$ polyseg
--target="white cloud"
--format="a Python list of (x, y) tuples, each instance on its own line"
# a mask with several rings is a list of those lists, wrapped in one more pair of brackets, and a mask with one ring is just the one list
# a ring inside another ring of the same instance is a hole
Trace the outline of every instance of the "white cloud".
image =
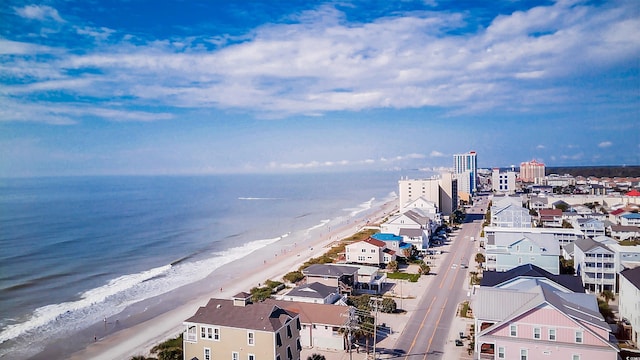
[(438, 151), (434, 150), (430, 153), (430, 155), (428, 156), (433, 157), (443, 157), (446, 156), (442, 153)]
[(598, 144), (598, 147), (602, 148), (606, 148), (612, 146), (612, 142), (610, 141), (603, 141)]
[(57, 10), (49, 6), (41, 5), (29, 5), (19, 8), (14, 8), (15, 12), (20, 16), (24, 18), (43, 21), (46, 20), (52, 20), (58, 22), (65, 22), (60, 16)]
[[(108, 99), (115, 93), (128, 98), (131, 105), (163, 104), (170, 107), (240, 109), (257, 113), (265, 117), (282, 117), (296, 114), (317, 115), (332, 111), (356, 111), (375, 108), (416, 108), (428, 106), (444, 107), (458, 113), (487, 111), (502, 106), (513, 111), (527, 111), (541, 104), (558, 104), (567, 100), (567, 89), (541, 83), (545, 79), (559, 80), (634, 59), (640, 51), (640, 25), (630, 14), (633, 4), (621, 3), (619, 8), (607, 7), (600, 8), (559, 2), (551, 6), (540, 7), (495, 18), (486, 29), (470, 34), (447, 36), (444, 31), (464, 25), (464, 13), (414, 13), (378, 19), (369, 23), (348, 23), (343, 13), (328, 5), (305, 13), (290, 23), (268, 25), (256, 29), (242, 42), (229, 45), (227, 37), (203, 36), (199, 40), (213, 42), (221, 47), (214, 50), (205, 50), (192, 38), (153, 41), (142, 45), (125, 40), (115, 45), (105, 45), (78, 55), (57, 54), (54, 60), (21, 59), (5, 65), (19, 73), (26, 73), (32, 68), (40, 68), (44, 75), (27, 86), (4, 86), (6, 93), (39, 94), (50, 91)], [(62, 20), (56, 10), (47, 6), (30, 5), (16, 10), (23, 18)], [(102, 40), (112, 37), (112, 29), (74, 26), (76, 33)], [(39, 50), (22, 43), (9, 42), (13, 53), (27, 53)], [(92, 69), (92, 75), (67, 75), (69, 71), (82, 73), (85, 69)]]
[(545, 149), (545, 146), (541, 144), (540, 144), (536, 146), (536, 149), (542, 150), (540, 149)]

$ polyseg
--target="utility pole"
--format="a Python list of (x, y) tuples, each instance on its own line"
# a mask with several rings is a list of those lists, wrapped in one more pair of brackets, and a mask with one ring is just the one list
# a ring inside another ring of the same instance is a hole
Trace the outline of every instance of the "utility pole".
[[(357, 320), (355, 316), (355, 312), (354, 307), (349, 307), (349, 310), (348, 317), (344, 325), (346, 329), (347, 333), (347, 343), (349, 356), (349, 360), (352, 360), (352, 330), (357, 323)], [(342, 313), (341, 316), (343, 315)]]
[(382, 299), (377, 297), (372, 297), (371, 300), (375, 307), (374, 323), (373, 330), (373, 360), (376, 360), (376, 350), (377, 330), (377, 320), (379, 305), (379, 301), (383, 300)]

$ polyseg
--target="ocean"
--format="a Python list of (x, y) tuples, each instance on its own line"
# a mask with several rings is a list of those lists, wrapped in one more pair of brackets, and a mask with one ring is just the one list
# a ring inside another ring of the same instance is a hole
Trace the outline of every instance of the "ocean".
[(17, 178), (0, 179), (0, 323), (0, 358), (27, 358), (41, 351), (53, 339), (62, 339), (121, 312), (127, 306), (201, 280), (217, 268), (273, 244), (284, 241), (290, 236), (302, 242), (331, 225), (395, 198), (400, 172), (355, 172), (323, 174), (178, 176), (128, 176)]

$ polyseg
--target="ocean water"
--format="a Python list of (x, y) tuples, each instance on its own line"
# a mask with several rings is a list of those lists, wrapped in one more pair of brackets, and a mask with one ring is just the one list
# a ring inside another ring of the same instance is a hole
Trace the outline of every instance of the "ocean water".
[(43, 349), (49, 339), (62, 338), (120, 312), (127, 306), (204, 278), (216, 268), (292, 236), (302, 240), (315, 235), (329, 224), (350, 217), (394, 198), (400, 172), (354, 173), (328, 174), (179, 176), (76, 177), (17, 179), (0, 179), (0, 358), (25, 358)]

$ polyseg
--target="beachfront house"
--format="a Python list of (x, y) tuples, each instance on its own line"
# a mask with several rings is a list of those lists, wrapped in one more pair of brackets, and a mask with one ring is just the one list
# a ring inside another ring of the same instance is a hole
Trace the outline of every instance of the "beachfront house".
[(390, 249), (388, 249), (385, 242), (370, 238), (368, 239), (356, 242), (346, 245), (345, 249), (346, 253), (346, 263), (364, 264), (382, 266), (396, 260), (396, 252)]
[(371, 235), (371, 238), (376, 240), (383, 241), (385, 244), (387, 249), (393, 250), (397, 256), (408, 258), (411, 254), (411, 249), (412, 245), (404, 242), (404, 238), (401, 236), (389, 233), (383, 233), (382, 232)]
[(409, 210), (391, 218), (381, 225), (381, 233), (388, 233), (398, 235), (401, 228), (402, 229), (420, 229), (427, 230), (431, 233), (438, 226), (428, 217), (423, 216), (416, 211)]
[(376, 266), (358, 265), (354, 265), (358, 267), (357, 278), (355, 286), (356, 293), (361, 294), (380, 294), (384, 292), (387, 278), (387, 273), (380, 270), (380, 268)]
[(346, 294), (350, 295), (354, 290), (354, 287), (357, 281), (359, 268), (357, 266), (353, 266), (333, 264), (314, 264), (302, 270), (302, 272), (306, 279), (306, 283), (309, 284), (316, 282), (323, 284), (327, 286), (339, 289), (339, 294)]
[(243, 360), (300, 360), (301, 343), (300, 338), (300, 331), (301, 327), (299, 315), (280, 306), (269, 303), (250, 303), (251, 294), (239, 293), (232, 300), (211, 298), (206, 305), (198, 309), (194, 315), (184, 321), (183, 355), (185, 359), (211, 360), (216, 359)]
[(404, 242), (411, 245), (415, 247), (418, 252), (425, 253), (429, 248), (429, 238), (430, 236), (428, 230), (418, 229), (413, 229), (401, 228), (398, 235), (402, 237)]
[(526, 289), (505, 289), (486, 287), (481, 287), (477, 290), (472, 303), (476, 333), (475, 338), (475, 359), (523, 359), (532, 360), (536, 359), (607, 360), (617, 360), (619, 350), (612, 335), (611, 330), (599, 311), (596, 297), (593, 294), (562, 292), (542, 284)]
[(439, 213), (436, 202), (430, 201), (423, 197), (420, 197), (408, 203), (403, 205), (400, 209), (400, 213), (404, 213), (407, 211), (412, 210), (421, 216), (426, 217), (430, 219), (438, 225), (441, 225), (441, 214)]
[(301, 324), (300, 337), (300, 341), (303, 348), (325, 349), (335, 351), (342, 351), (347, 350), (347, 343), (345, 340), (345, 336), (340, 330), (347, 323), (351, 316), (351, 307), (345, 306), (297, 302), (281, 301), (268, 299), (264, 302), (272, 303), (289, 311), (299, 314)]
[(285, 294), (280, 297), (282, 300), (300, 302), (322, 304), (333, 304), (342, 297), (337, 286), (331, 286), (323, 284), (319, 282), (312, 282), (293, 288)]

